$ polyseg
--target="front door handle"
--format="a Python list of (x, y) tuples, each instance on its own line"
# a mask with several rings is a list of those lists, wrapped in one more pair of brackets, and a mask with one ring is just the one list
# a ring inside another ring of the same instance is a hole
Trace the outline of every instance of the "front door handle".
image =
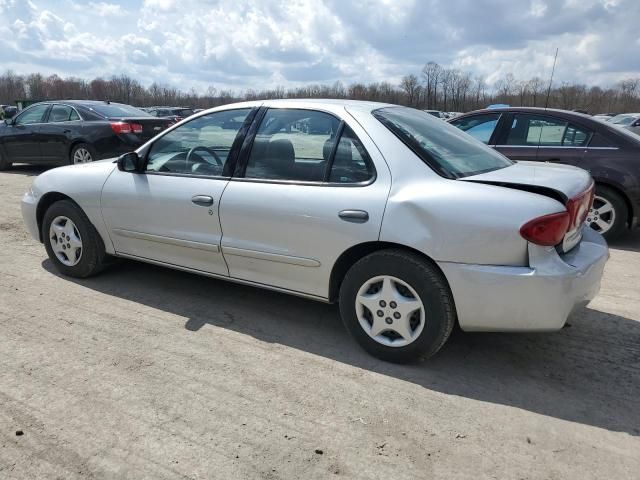
[(196, 195), (191, 198), (192, 203), (193, 203), (199, 206), (208, 207), (213, 205), (214, 201), (212, 197), (211, 196), (203, 195)]
[(343, 220), (354, 223), (364, 223), (368, 221), (369, 217), (368, 211), (360, 210), (343, 210), (339, 212), (338, 216)]

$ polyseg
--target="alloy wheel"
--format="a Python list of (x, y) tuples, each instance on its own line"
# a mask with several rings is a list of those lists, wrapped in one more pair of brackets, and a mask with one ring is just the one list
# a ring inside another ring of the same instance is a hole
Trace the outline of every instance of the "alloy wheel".
[(612, 228), (616, 219), (616, 212), (612, 203), (604, 197), (595, 195), (592, 207), (589, 211), (586, 222), (590, 227), (602, 234), (604, 234)]
[(49, 232), (49, 240), (54, 253), (59, 261), (66, 266), (71, 267), (78, 264), (82, 256), (82, 240), (79, 232), (76, 226), (72, 220), (65, 216), (58, 216), (51, 222)]
[(90, 152), (85, 148), (84, 147), (80, 147), (74, 151), (73, 158), (73, 163), (76, 164), (91, 162), (92, 161), (92, 157)]
[(425, 311), (424, 306), (417, 292), (407, 283), (393, 276), (377, 276), (364, 283), (356, 295), (355, 305), (357, 317), (361, 327), (372, 339), (383, 345), (393, 347), (403, 347), (413, 342), (420, 336), (425, 324)]

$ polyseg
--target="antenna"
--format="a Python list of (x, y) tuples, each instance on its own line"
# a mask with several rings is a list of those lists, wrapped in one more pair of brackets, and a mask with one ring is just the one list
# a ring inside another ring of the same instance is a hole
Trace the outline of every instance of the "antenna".
[[(548, 109), (548, 105), (550, 94), (550, 92), (553, 80), (555, 69), (558, 53), (558, 47), (556, 50), (553, 65), (551, 74), (548, 88), (546, 98), (544, 110)], [(541, 122), (537, 149), (541, 148), (540, 147), (542, 134), (544, 127), (544, 122)]]
[(558, 48), (556, 48), (556, 50), (553, 65), (550, 79), (546, 98), (545, 105), (545, 109), (547, 109), (550, 95), (550, 92), (554, 75), (556, 64), (558, 53)]

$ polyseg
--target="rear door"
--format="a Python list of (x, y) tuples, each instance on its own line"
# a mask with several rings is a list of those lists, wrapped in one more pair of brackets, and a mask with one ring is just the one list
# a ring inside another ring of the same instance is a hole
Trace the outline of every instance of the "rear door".
[(47, 117), (47, 121), (40, 126), (39, 135), (43, 159), (49, 161), (54, 161), (60, 163), (68, 163), (71, 143), (73, 138), (80, 134), (81, 124), (81, 120), (76, 110), (70, 106), (56, 104), (51, 107)]
[(196, 118), (158, 138), (149, 146), (145, 171), (141, 173), (131, 173), (115, 170), (105, 183), (102, 194), (102, 212), (116, 251), (121, 254), (219, 275), (228, 275), (228, 271), (220, 250), (221, 231), (219, 217), (220, 198), (227, 184), (248, 123), (236, 129), (225, 129), (221, 127), (230, 118), (241, 116), (249, 121), (252, 108), (216, 112)]
[(6, 127), (3, 141), (5, 152), (12, 163), (42, 161), (41, 147), (39, 140), (39, 130), (42, 125), (47, 112), (49, 108), (48, 104), (35, 105), (25, 110), (16, 116), (13, 124)]
[(356, 122), (346, 125), (329, 112), (297, 108), (268, 109), (259, 125), (254, 125), (244, 145), (239, 168), (224, 192), (220, 212), (223, 235), (222, 249), (232, 277), (324, 298), (328, 297), (328, 285), (332, 268), (339, 255), (353, 245), (378, 239), (384, 208), (390, 185), (390, 175), (384, 161), (376, 147)]

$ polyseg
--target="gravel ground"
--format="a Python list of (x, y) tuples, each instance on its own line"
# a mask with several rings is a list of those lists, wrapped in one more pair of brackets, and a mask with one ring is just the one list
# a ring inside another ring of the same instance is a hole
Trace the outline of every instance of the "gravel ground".
[(429, 362), (410, 366), (389, 365), (364, 354), (348, 336), (332, 306), (133, 262), (125, 262), (90, 280), (74, 280), (57, 275), (42, 246), (28, 237), (19, 212), (19, 199), (39, 169), (21, 167), (0, 177), (0, 479), (129, 479), (367, 478), (640, 479), (640, 231), (613, 245), (601, 292), (588, 308), (570, 318), (570, 327), (553, 334), (467, 334), (457, 331), (443, 350)]

